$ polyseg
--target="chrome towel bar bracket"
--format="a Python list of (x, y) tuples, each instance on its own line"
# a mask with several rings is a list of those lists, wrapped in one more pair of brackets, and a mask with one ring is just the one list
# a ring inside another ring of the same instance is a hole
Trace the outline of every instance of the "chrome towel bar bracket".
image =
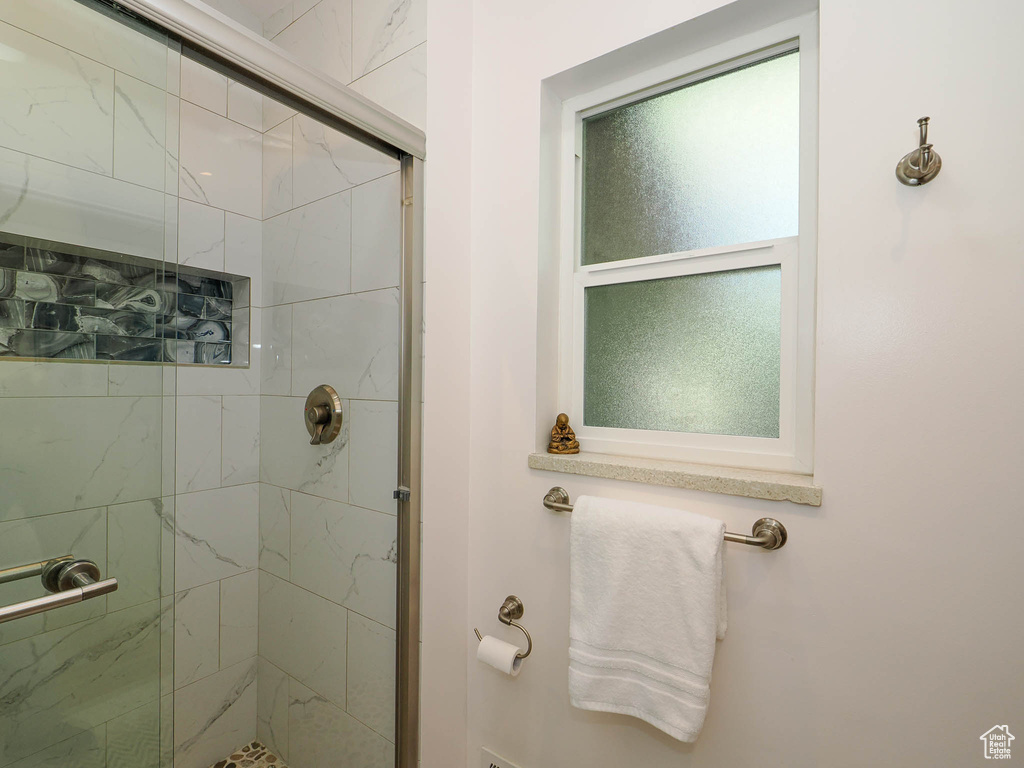
[[(772, 518), (761, 518), (752, 525), (752, 536), (727, 532), (723, 535), (726, 541), (756, 546), (768, 550), (775, 550), (784, 546), (788, 537), (787, 530), (781, 522)], [(546, 494), (543, 501), (544, 506), (549, 510), (556, 511), (572, 512), (573, 508), (568, 492), (562, 487), (553, 487)]]

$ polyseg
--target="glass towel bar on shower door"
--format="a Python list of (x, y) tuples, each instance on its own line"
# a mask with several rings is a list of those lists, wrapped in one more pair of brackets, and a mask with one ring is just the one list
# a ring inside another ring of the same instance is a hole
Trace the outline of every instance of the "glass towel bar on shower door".
[(0, 607), (0, 623), (39, 614), (53, 609), (75, 604), (85, 600), (111, 593), (119, 589), (116, 577), (101, 580), (98, 566), (92, 561), (84, 559), (75, 559), (72, 554), (0, 570), (0, 584), (37, 576), (41, 577), (43, 587), (52, 594), (38, 598)]

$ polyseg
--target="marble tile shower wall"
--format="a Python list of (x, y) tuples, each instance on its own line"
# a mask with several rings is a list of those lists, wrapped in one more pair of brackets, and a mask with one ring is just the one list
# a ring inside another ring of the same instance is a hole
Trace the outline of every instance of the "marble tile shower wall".
[(251, 277), (251, 365), (249, 369), (177, 368), (174, 478), (176, 512), (174, 612), (174, 768), (205, 768), (255, 737), (258, 586), (258, 538), (262, 273), (262, 96), (189, 59), (180, 60), (180, 157), (177, 254), (180, 265)]
[[(96, 561), (104, 574), (115, 574), (123, 586), (110, 596), (0, 626), (0, 767), (29, 768), (61, 764), (92, 768), (168, 764), (170, 744), (160, 740), (171, 715), (169, 698), (160, 696), (172, 668), (170, 649), (173, 531), (172, 462), (167, 462), (168, 418), (173, 425), (173, 398), (165, 398), (161, 367), (0, 360), (0, 565), (7, 566), (69, 553)], [(0, 231), (162, 261), (177, 233), (165, 230), (166, 212), (177, 210), (177, 105), (167, 88), (168, 74), (178, 66), (162, 42), (132, 33), (80, 4), (45, 0), (7, 0), (0, 4)], [(38, 580), (3, 585), (4, 604), (40, 596)]]
[[(263, 35), (309, 66), (317, 68), (418, 127), (425, 128), (427, 87), (426, 56), (426, 0), (277, 0), (240, 0), (262, 24)], [(269, 130), (294, 113), (278, 104), (269, 101), (264, 110), (264, 127)]]
[[(123, 579), (117, 595), (4, 627), (0, 660), (0, 768), (69, 764), (89, 768), (155, 765), (154, 751), (175, 768), (203, 768), (259, 734), (299, 766), (335, 763), (344, 754), (374, 767), (392, 761), (395, 549), (393, 500), (397, 420), (399, 181), (394, 164), (239, 85), (166, 51), (163, 43), (130, 31), (69, 0), (6, 0), (0, 6), (0, 45), (27, 55), (0, 68), (3, 111), (24, 115), (25, 123), (0, 122), (0, 230), (247, 276), (253, 281), (249, 369), (151, 368), (95, 364), (0, 362), (0, 487), (0, 557), (22, 559), (70, 547)], [(425, 9), (423, 0), (352, 2), (298, 0), (279, 4), (263, 31), (289, 51), (420, 126), (425, 112)], [(302, 399), (319, 383), (332, 383), (345, 399), (346, 431), (331, 447), (312, 449), (301, 425)], [(96, 695), (82, 702), (88, 717), (64, 724), (50, 704), (90, 684)], [(82, 417), (73, 439), (39, 442), (37, 430), (59, 429), (56, 399)], [(27, 478), (5, 468), (61, 466), (56, 482)], [(37, 94), (55, 86), (67, 97), (49, 102)], [(11, 600), (23, 595), (5, 584)], [(173, 745), (156, 740), (173, 732)], [(96, 661), (118, 658), (117, 668)]]
[[(391, 766), (394, 760), (394, 672), (397, 551), (394, 491), (397, 464), (400, 220), (400, 183), (397, 164), (304, 116), (265, 99), (264, 107), (263, 344), (260, 495), (258, 716), (257, 737), (294, 766), (338, 765)], [(318, 68), (416, 125), (424, 125), (426, 101), (426, 17), (424, 0), (245, 0), (246, 6), (263, 21), (263, 34), (308, 65)], [(337, 442), (322, 448), (308, 446), (301, 418), (305, 395), (320, 383), (332, 384), (343, 398), (347, 424)]]
[[(398, 287), (401, 245), (401, 193), (398, 163), (304, 116), (292, 116), (264, 135), (263, 355), (261, 412), (258, 738), (294, 766), (339, 765), (391, 766), (394, 760), (394, 669), (397, 550), (394, 492), (397, 468), (399, 317)], [(306, 394), (322, 382), (332, 385), (343, 399), (345, 426), (334, 444), (310, 447), (302, 419)]]
[[(235, 84), (226, 81), (203, 67), (182, 61), (182, 223), (181, 234), (194, 244), (179, 247), (182, 263), (216, 269), (220, 237), (229, 238), (253, 200), (224, 194), (201, 170), (220, 160), (224, 179), (261, 164), (221, 156), (223, 145), (190, 162), (189, 125), (210, 137), (226, 135), (210, 114), (262, 127), (262, 184), (247, 185), (246, 193), (257, 192), (263, 220), (260, 232), (245, 235), (260, 242), (261, 268), (252, 278), (253, 334), (260, 348), (259, 409), (251, 404), (252, 377), (227, 390), (208, 385), (193, 371), (178, 370), (178, 525), (190, 528), (185, 543), (179, 538), (176, 646), (175, 768), (203, 768), (255, 736), (298, 767), (353, 762), (370, 766), (393, 765), (394, 611), (397, 565), (393, 492), (397, 457), (398, 289), (401, 213), (398, 163), (265, 98), (260, 106), (238, 98)], [(305, 395), (321, 382), (333, 385), (343, 397), (347, 424), (337, 442), (325, 447), (310, 447), (302, 418)], [(297, 36), (288, 50), (335, 76), (354, 33), (340, 12), (335, 25), (317, 31), (313, 16), (295, 28), (326, 36), (315, 43)], [(401, 29), (423, 28), (422, 2), (390, 9)], [(250, 502), (231, 498), (258, 478), (258, 522), (252, 522)], [(222, 448), (218, 490), (216, 424), (219, 394)], [(259, 536), (258, 579), (249, 571), (254, 544), (250, 534)], [(251, 655), (259, 650), (254, 715)], [(190, 511), (183, 500), (194, 495), (211, 505)], [(223, 231), (209, 207), (226, 208)], [(234, 609), (235, 622), (224, 618), (227, 605)], [(225, 270), (235, 270), (226, 251)], [(406, 48), (389, 49), (400, 58)]]
[[(0, 767), (37, 768), (50, 765), (203, 768), (255, 735), (260, 349), (262, 214), (262, 96), (186, 63), (161, 41), (129, 29), (84, 5), (66, 0), (6, 0), (0, 6), (0, 110), (0, 231), (250, 277), (253, 283), (250, 367), (218, 369), (0, 360), (0, 565), (71, 552), (95, 560), (122, 582), (117, 594), (0, 627)], [(4, 585), (5, 601), (37, 596), (38, 583)], [(75, 414), (73, 430), (66, 430), (68, 412)]]

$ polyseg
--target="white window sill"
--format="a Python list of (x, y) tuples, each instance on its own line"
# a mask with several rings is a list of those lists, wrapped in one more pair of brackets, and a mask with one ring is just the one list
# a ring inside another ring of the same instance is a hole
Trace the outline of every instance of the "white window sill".
[(821, 506), (822, 487), (814, 485), (812, 476), (790, 473), (785, 473), (633, 457), (581, 452), (574, 455), (531, 453), (528, 458), (528, 466), (533, 469), (666, 486), (777, 501), (786, 501), (813, 506)]

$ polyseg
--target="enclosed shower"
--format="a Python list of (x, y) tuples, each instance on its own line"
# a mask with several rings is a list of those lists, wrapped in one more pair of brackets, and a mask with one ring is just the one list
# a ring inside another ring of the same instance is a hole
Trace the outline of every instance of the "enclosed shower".
[(212, 766), (415, 766), (418, 723), (422, 132), (195, 0), (6, 0), (0, 11), (0, 768), (208, 768)]

